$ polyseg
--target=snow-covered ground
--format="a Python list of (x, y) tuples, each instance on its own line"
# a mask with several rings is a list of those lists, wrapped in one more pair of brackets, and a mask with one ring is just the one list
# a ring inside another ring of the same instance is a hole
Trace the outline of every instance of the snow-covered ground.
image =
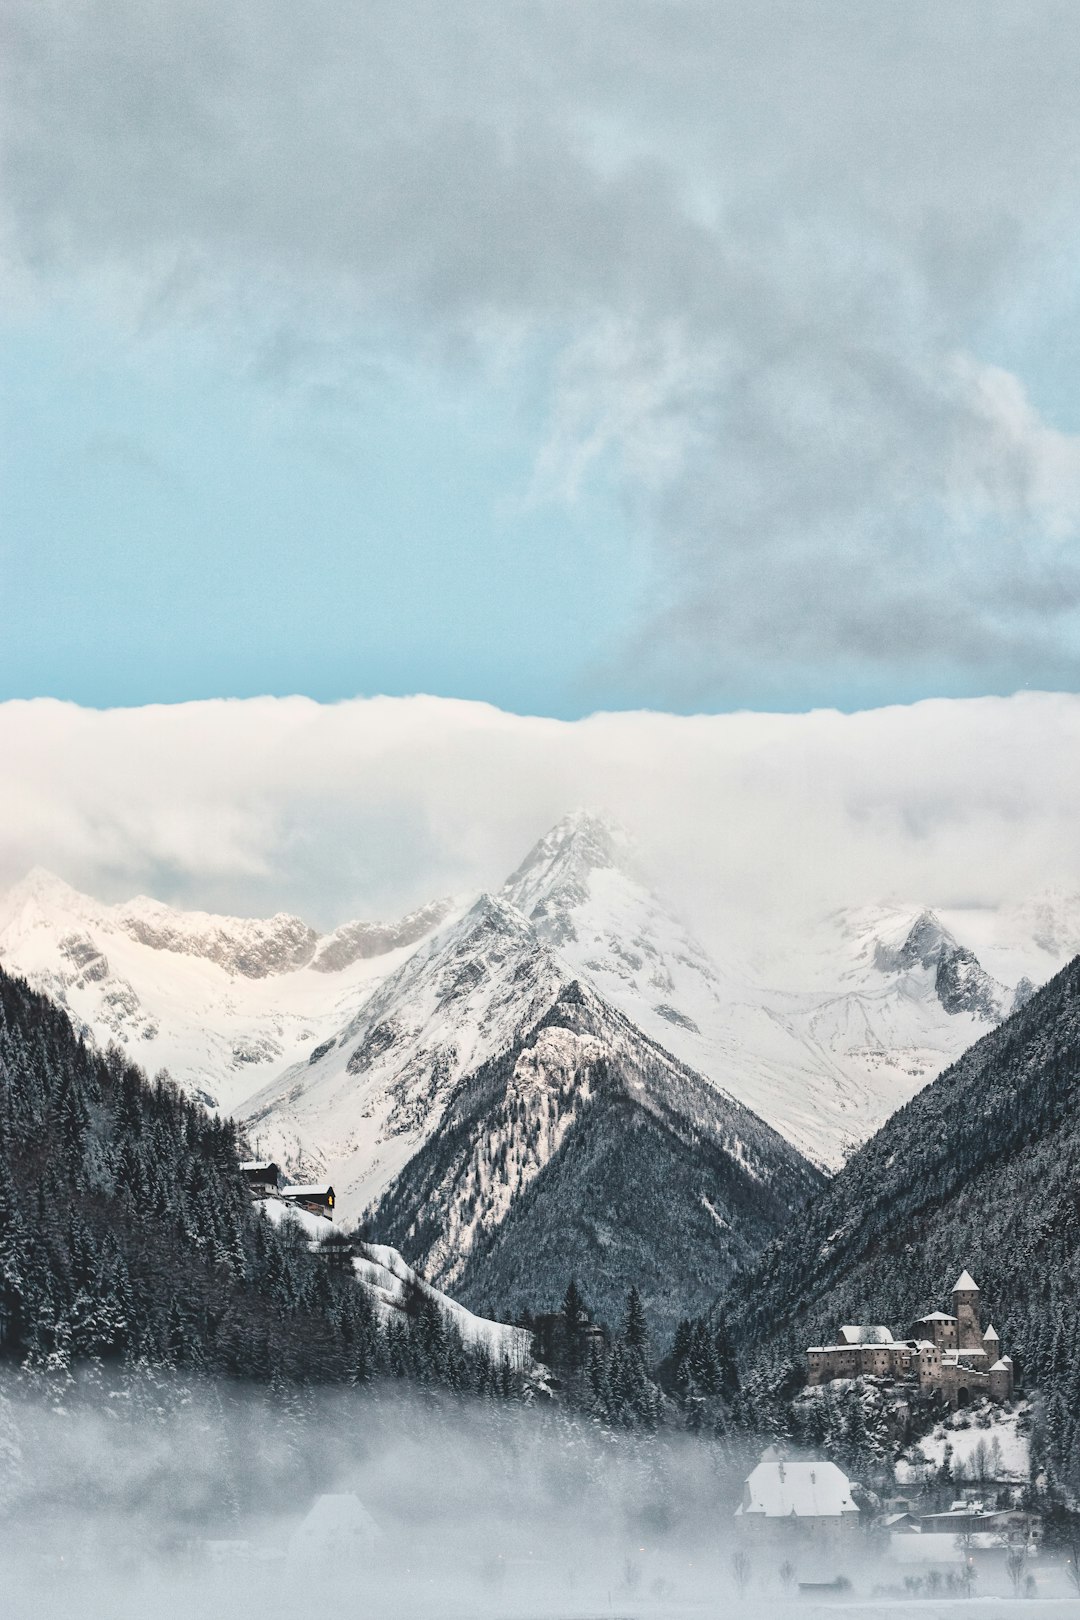
[[(356, 1276), (370, 1294), (383, 1321), (388, 1323), (404, 1312), (409, 1296), (418, 1292), (437, 1305), (445, 1318), (457, 1331), (466, 1345), (484, 1348), (496, 1363), (508, 1362), (515, 1370), (527, 1369), (531, 1362), (531, 1336), (528, 1330), (480, 1317), (422, 1279), (396, 1249), (386, 1245), (363, 1243), (361, 1254), (352, 1262)], [(265, 1198), (259, 1205), (276, 1226), (286, 1220), (296, 1221), (312, 1242), (321, 1242), (335, 1230), (332, 1222), (274, 1198)]]
[(898, 1484), (916, 1483), (927, 1469), (940, 1471), (948, 1449), (952, 1474), (957, 1484), (973, 1485), (984, 1481), (1025, 1483), (1030, 1476), (1030, 1414), (1024, 1402), (1010, 1408), (999, 1408), (988, 1403), (981, 1406), (950, 1414), (912, 1448), (911, 1453), (897, 1464)]

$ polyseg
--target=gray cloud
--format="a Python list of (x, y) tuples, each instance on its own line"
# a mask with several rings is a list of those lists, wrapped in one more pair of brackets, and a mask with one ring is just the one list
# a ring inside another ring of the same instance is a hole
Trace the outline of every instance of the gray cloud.
[[(723, 695), (749, 667), (774, 671), (780, 693), (798, 676), (922, 673), (925, 679), (1072, 683), (1078, 674), (1080, 440), (1048, 426), (1015, 376), (988, 363), (1025, 311), (1024, 369), (1037, 379), (1049, 339), (1034, 315), (1080, 222), (1073, 161), (1080, 125), (1070, 66), (1080, 45), (1080, 16), (1069, 6), (793, 4), (423, 5), (212, 6), (208, 1), (10, 0), (6, 8), (5, 231), (11, 257), (45, 281), (94, 274), (140, 290), (146, 320), (274, 311), (261, 364), (266, 375), (302, 369), (308, 347), (324, 352), (326, 318), (365, 338), (366, 364), (402, 348), (533, 400), (540, 374), (548, 412), (532, 497), (567, 499), (600, 469), (620, 479), (631, 518), (654, 545), (656, 588), (633, 659), (651, 661), (671, 687)], [(319, 357), (321, 398), (337, 397)]]

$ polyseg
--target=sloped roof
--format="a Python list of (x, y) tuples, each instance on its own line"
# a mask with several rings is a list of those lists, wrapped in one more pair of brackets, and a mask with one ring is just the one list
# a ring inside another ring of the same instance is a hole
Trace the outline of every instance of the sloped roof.
[(850, 1481), (834, 1463), (816, 1459), (808, 1461), (787, 1461), (771, 1460), (759, 1462), (746, 1481), (743, 1502), (736, 1511), (737, 1516), (750, 1515), (779, 1518), (839, 1517), (844, 1514), (858, 1514), (859, 1510), (852, 1499)]
[(982, 1335), (984, 1342), (988, 1340), (993, 1341), (1000, 1342), (1000, 1337), (991, 1323)]
[(938, 1321), (956, 1321), (956, 1317), (947, 1313), (939, 1311), (934, 1311), (919, 1319), (919, 1322)]
[(329, 1195), (333, 1190), (332, 1185), (328, 1184), (305, 1184), (289, 1185), (279, 1190), (279, 1196), (284, 1199), (292, 1197), (323, 1197)]
[(881, 1325), (845, 1325), (840, 1328), (840, 1338), (846, 1345), (871, 1344), (889, 1344), (893, 1342), (893, 1335), (888, 1327)]
[(1007, 1372), (1011, 1371), (1011, 1364), (1004, 1359), (1000, 1358), (992, 1364), (990, 1368), (991, 1372), (1005, 1371)]
[(952, 1292), (965, 1292), (969, 1291), (980, 1292), (978, 1286), (967, 1270), (964, 1269), (954, 1286)]
[(372, 1549), (382, 1535), (380, 1528), (367, 1509), (353, 1493), (334, 1493), (319, 1496), (304, 1519), (292, 1534), (288, 1549), (290, 1559), (323, 1559)]

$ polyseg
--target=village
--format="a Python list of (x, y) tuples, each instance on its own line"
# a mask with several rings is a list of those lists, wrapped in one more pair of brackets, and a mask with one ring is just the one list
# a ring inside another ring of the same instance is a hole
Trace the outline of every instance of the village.
[[(807, 1348), (805, 1400), (809, 1401), (859, 1389), (906, 1414), (915, 1400), (936, 1417), (933, 1432), (910, 1446), (895, 1467), (895, 1489), (879, 1496), (824, 1455), (786, 1454), (782, 1446), (768, 1446), (746, 1477), (732, 1519), (731, 1578), (741, 1593), (774, 1585), (808, 1595), (863, 1590), (903, 1597), (989, 1594), (1074, 1596), (1066, 1557), (1046, 1551), (1043, 1517), (1031, 1507), (1026, 1406), (1015, 1387), (1014, 1365), (992, 1324), (982, 1327), (980, 1287), (965, 1268), (950, 1291), (951, 1311), (933, 1311), (914, 1322), (907, 1337), (881, 1324), (841, 1325), (835, 1342)], [(335, 1190), (325, 1183), (289, 1183), (272, 1160), (249, 1160), (240, 1167), (251, 1193), (332, 1222)], [(378, 1533), (362, 1503), (330, 1497), (315, 1504), (299, 1540), (319, 1539), (326, 1522), (348, 1519), (351, 1529), (341, 1543), (352, 1545), (360, 1525), (365, 1539)], [(533, 1354), (544, 1352), (545, 1334), (538, 1331)], [(537, 1319), (539, 1330), (562, 1319)]]
[(979, 1286), (965, 1268), (950, 1293), (951, 1312), (934, 1311), (914, 1322), (910, 1337), (898, 1338), (886, 1325), (842, 1325), (835, 1343), (807, 1348), (805, 1400), (836, 1390), (862, 1391), (909, 1417), (913, 1396), (936, 1418), (931, 1434), (910, 1446), (895, 1466), (896, 1490), (880, 1498), (823, 1456), (784, 1455), (782, 1448), (768, 1447), (748, 1477), (734, 1514), (745, 1581), (754, 1564), (777, 1561), (788, 1582), (807, 1592), (848, 1590), (853, 1579), (871, 1572), (877, 1591), (911, 1596), (988, 1591), (1023, 1596), (1076, 1594), (1075, 1558), (1047, 1556), (1042, 1516), (1030, 1506), (1026, 1403), (1016, 1397), (1014, 1366), (992, 1324), (982, 1328)]

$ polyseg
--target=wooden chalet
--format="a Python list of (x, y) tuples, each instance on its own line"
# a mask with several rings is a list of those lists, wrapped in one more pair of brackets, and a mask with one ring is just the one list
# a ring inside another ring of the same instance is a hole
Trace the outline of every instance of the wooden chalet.
[(242, 1161), (239, 1166), (240, 1173), (252, 1194), (257, 1197), (266, 1196), (277, 1193), (281, 1177), (280, 1167), (274, 1161), (260, 1160)]
[(310, 1213), (332, 1220), (335, 1201), (335, 1193), (331, 1184), (319, 1184), (291, 1185), (278, 1189), (277, 1196), (283, 1201), (303, 1209)]

